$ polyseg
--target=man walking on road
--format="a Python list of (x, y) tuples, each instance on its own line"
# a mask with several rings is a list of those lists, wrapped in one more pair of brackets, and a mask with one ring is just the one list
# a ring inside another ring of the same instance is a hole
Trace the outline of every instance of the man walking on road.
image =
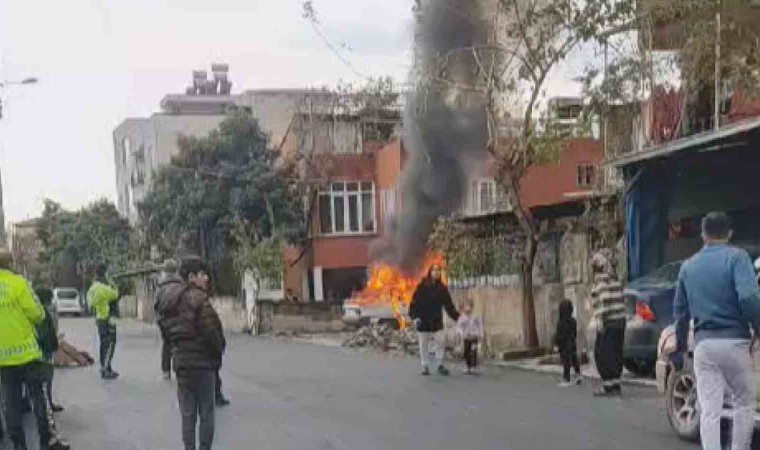
[(105, 282), (106, 276), (106, 269), (104, 265), (97, 269), (96, 280), (90, 288), (87, 295), (88, 301), (95, 312), (97, 328), (100, 340), (100, 351), (101, 375), (102, 379), (111, 380), (118, 378), (119, 374), (112, 369), (112, 362), (114, 355), (116, 343), (116, 326), (112, 307), (119, 298), (119, 293), (117, 289)]
[(166, 299), (167, 293), (184, 284), (183, 280), (178, 274), (178, 265), (175, 259), (168, 259), (163, 264), (161, 277), (159, 281), (154, 306), (154, 310), (156, 314), (156, 319), (162, 340), (161, 361), (161, 368), (165, 380), (171, 380), (171, 345), (166, 332), (162, 315), (162, 306)]
[(690, 323), (693, 318), (695, 339), (694, 364), (698, 398), (701, 409), (700, 431), (703, 448), (709, 450), (721, 450), (720, 425), (726, 386), (733, 396), (733, 450), (749, 450), (753, 433), (756, 389), (750, 350), (752, 335), (750, 327), (757, 333), (760, 329), (760, 293), (749, 255), (744, 251), (728, 244), (732, 236), (731, 220), (725, 213), (714, 212), (707, 215), (702, 222), (703, 249), (683, 264), (679, 277), (674, 306), (674, 314), (676, 321), (677, 350), (671, 358), (676, 369), (681, 370), (684, 365), (684, 356), (688, 349), (688, 338)]
[(191, 259), (182, 262), (180, 272), (187, 285), (173, 284), (166, 289), (166, 296), (161, 306), (162, 322), (172, 347), (173, 363), (177, 379), (178, 396), (182, 419), (182, 434), (185, 450), (196, 450), (196, 422), (200, 415), (200, 450), (209, 450), (212, 446), (215, 428), (215, 389), (217, 373), (226, 345), (219, 317), (210, 302), (207, 292), (209, 279), (207, 266), (199, 259)]
[(43, 355), (35, 331), (35, 326), (41, 323), (45, 317), (45, 312), (41, 304), (36, 300), (27, 280), (11, 271), (10, 266), (12, 261), (11, 254), (7, 249), (0, 249), (0, 373), (7, 428), (14, 450), (27, 450), (22, 420), (23, 414), (23, 385), (27, 388), (36, 418), (40, 444), (39, 448), (43, 450), (67, 450), (71, 447), (59, 438), (55, 426), (55, 421), (43, 388), (48, 378), (48, 366), (42, 361)]
[(622, 285), (618, 278), (614, 267), (612, 251), (608, 249), (603, 249), (594, 254), (591, 261), (591, 266), (594, 273), (594, 286), (592, 292), (592, 305), (593, 315), (597, 324), (597, 334), (595, 344), (594, 356), (598, 372), (602, 380), (602, 387), (595, 392), (595, 396), (616, 396), (621, 394), (621, 378), (623, 370), (623, 352), (626, 321), (624, 297)]

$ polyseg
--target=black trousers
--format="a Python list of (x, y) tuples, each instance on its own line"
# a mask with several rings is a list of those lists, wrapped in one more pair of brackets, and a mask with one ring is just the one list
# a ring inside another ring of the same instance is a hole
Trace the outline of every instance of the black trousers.
[(49, 444), (57, 441), (58, 437), (52, 410), (48, 402), (47, 384), (51, 376), (52, 366), (43, 362), (33, 362), (20, 366), (0, 368), (0, 374), (5, 411), (4, 412), (9, 438), (16, 448), (26, 449), (26, 440), (22, 423), (24, 407), (23, 390), (25, 385), (32, 404), (36, 419), (41, 449), (47, 448)]
[(467, 338), (463, 340), (464, 352), (464, 356), (467, 367), (471, 369), (478, 367), (478, 350), (479, 340), (476, 338)]
[(100, 350), (99, 348), (100, 358), (101, 370), (112, 371), (112, 362), (115, 350), (117, 338), (116, 327), (115, 325), (109, 323), (108, 320), (96, 320), (100, 341)]
[(164, 329), (161, 327), (159, 327), (162, 340), (161, 359), (161, 368), (162, 372), (166, 373), (171, 371), (171, 359), (172, 361), (171, 347), (170, 343), (165, 333)]
[(182, 417), (182, 437), (185, 450), (196, 450), (196, 424), (200, 416), (200, 443), (199, 450), (210, 450), (212, 446), (215, 432), (215, 395), (216, 375), (213, 369), (181, 369), (176, 372), (179, 404)]
[(563, 366), (563, 381), (570, 381), (570, 374), (571, 368), (574, 369), (576, 376), (581, 374), (580, 364), (577, 352), (577, 348), (569, 348), (567, 349), (561, 349), (560, 352), (561, 361)]
[(619, 388), (620, 384), (620, 379), (623, 372), (623, 353), (625, 333), (625, 320), (607, 323), (597, 334), (595, 348), (595, 358), (596, 366), (605, 388)]
[(220, 370), (222, 369), (217, 369), (216, 371), (215, 384), (215, 399), (219, 399), (223, 397), (222, 388), (222, 380), (220, 374)]

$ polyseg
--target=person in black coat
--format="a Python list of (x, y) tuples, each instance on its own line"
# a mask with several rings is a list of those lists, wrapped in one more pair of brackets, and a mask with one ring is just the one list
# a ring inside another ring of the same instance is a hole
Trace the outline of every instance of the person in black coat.
[(456, 322), (459, 317), (459, 313), (454, 305), (449, 292), (442, 280), (442, 268), (438, 265), (431, 265), (427, 275), (416, 288), (409, 309), (409, 315), (413, 320), (419, 335), (420, 356), (423, 368), (422, 375), (430, 375), (430, 368), (435, 367), (441, 375), (448, 375), (449, 371), (443, 364), (445, 349), (444, 337), (442, 332), (443, 328), (443, 309), (451, 319)]
[[(573, 315), (574, 308), (572, 303), (568, 300), (563, 300), (559, 306), (559, 316), (556, 327), (555, 340), (555, 344), (559, 350), (561, 359), (563, 366), (563, 380), (560, 384), (560, 388), (580, 383), (582, 379), (577, 351), (577, 323)], [(571, 382), (570, 372), (571, 366), (575, 372), (575, 377)]]
[[(215, 396), (218, 372), (226, 346), (221, 320), (211, 304), (208, 295), (209, 270), (207, 265), (199, 259), (189, 259), (182, 262), (180, 273), (185, 282), (169, 285), (166, 290), (164, 298), (159, 307), (165, 334), (170, 343), (172, 354), (172, 363), (176, 376), (180, 410), (182, 417), (182, 436), (186, 450), (211, 450), (215, 431)], [(200, 431), (196, 433), (196, 424), (200, 416)], [(200, 446), (196, 447), (196, 434), (199, 434)]]

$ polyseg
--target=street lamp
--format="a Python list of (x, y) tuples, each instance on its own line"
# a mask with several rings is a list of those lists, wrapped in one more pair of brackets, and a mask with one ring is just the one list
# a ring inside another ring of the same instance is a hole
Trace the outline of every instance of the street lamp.
[[(5, 221), (2, 194), (2, 182), (0, 177), (0, 246), (7, 245), (7, 236), (5, 228)], [(17, 81), (0, 81), (0, 92), (8, 86), (17, 85), (32, 85), (38, 83), (38, 79), (35, 77), (28, 77)], [(0, 119), (2, 119), (3, 113), (2, 97), (0, 97)]]
[(0, 82), (0, 88), (12, 85), (27, 85), (34, 84), (38, 83), (39, 80), (35, 77), (30, 77), (17, 81), (10, 81)]

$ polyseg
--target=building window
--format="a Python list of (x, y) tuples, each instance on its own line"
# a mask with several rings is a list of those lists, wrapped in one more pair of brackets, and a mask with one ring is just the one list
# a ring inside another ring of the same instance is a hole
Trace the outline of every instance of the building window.
[(503, 212), (511, 210), (511, 205), (503, 188), (497, 185), (494, 179), (481, 179), (472, 181), (467, 201), (464, 207), (464, 215), (469, 216), (475, 216), (491, 214), (498, 212)]
[(329, 188), (320, 192), (319, 205), (320, 230), (322, 234), (348, 234), (371, 233), (376, 232), (375, 219), (375, 195), (373, 182), (337, 182), (329, 184)]
[(584, 163), (578, 165), (577, 172), (577, 185), (580, 187), (592, 187), (594, 183), (596, 167), (592, 164)]

